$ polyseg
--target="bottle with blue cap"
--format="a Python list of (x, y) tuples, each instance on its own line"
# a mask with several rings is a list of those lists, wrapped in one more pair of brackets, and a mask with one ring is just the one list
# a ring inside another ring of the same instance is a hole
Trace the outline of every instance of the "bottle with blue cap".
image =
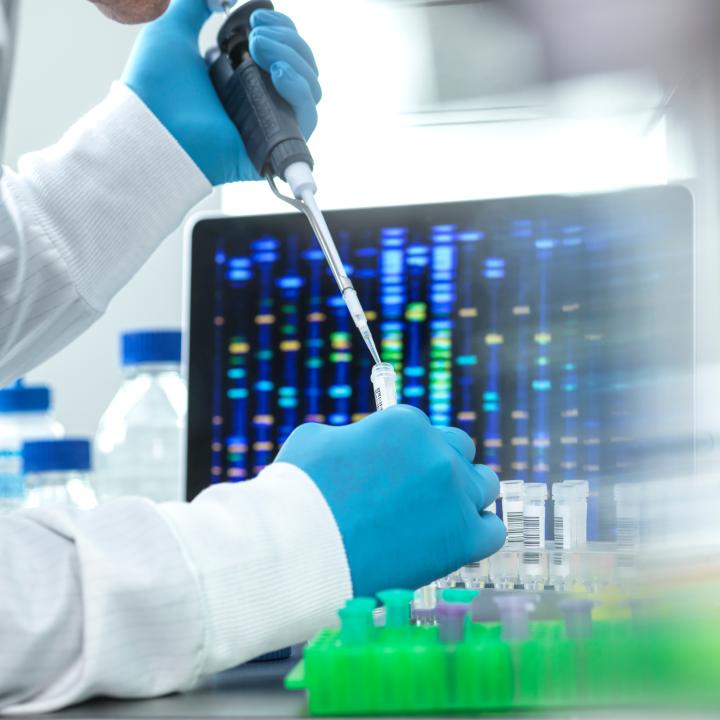
[(63, 436), (63, 427), (53, 416), (51, 412), (52, 393), (49, 387), (44, 385), (27, 385), (21, 379), (11, 386), (0, 389), (0, 514), (22, 507), (25, 495), (25, 484), (22, 473), (22, 446), (24, 441), (37, 438), (57, 438)]
[(103, 415), (95, 438), (96, 486), (100, 503), (122, 496), (144, 496), (156, 501), (182, 500), (185, 496), (182, 456), (183, 437), (187, 405), (187, 389), (180, 373), (181, 347), (181, 332), (177, 330), (144, 330), (124, 333), (121, 337), (121, 363), (125, 380)]
[(50, 439), (28, 440), (23, 444), (22, 453), (23, 468), (26, 487), (26, 499), (24, 505), (27, 509), (52, 506), (62, 506), (88, 510), (98, 504), (91, 480), (91, 440), (80, 438)]

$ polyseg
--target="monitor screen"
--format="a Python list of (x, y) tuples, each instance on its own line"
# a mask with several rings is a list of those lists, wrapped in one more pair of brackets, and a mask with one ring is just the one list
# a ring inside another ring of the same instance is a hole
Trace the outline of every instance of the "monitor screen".
[[(458, 425), (478, 443), (478, 459), (496, 470), (501, 478), (540, 482), (587, 478), (591, 489), (589, 534), (598, 538), (601, 487), (642, 468), (642, 448), (670, 433), (677, 438), (691, 432), (692, 404), (687, 380), (692, 374), (693, 263), (692, 202), (681, 188), (653, 188), (590, 196), (552, 196), (429, 205), (330, 211), (326, 218), (367, 314), (383, 359), (393, 364), (399, 376), (399, 401), (421, 408), (435, 425)], [(353, 325), (305, 217), (296, 214), (201, 220), (193, 229), (191, 282), (188, 453), (188, 485), (190, 497), (211, 482), (247, 480), (267, 465), (296, 426), (307, 421), (340, 425), (358, 421), (375, 410), (370, 375), (372, 360)], [(664, 422), (670, 397), (674, 404), (672, 422)]]

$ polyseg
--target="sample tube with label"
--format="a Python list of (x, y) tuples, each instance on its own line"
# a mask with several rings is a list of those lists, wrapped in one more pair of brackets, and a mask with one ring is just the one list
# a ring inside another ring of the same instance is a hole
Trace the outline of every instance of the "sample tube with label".
[(521, 571), (521, 579), (526, 589), (540, 589), (544, 587), (547, 573), (546, 568), (546, 558), (544, 553), (545, 543), (545, 524), (547, 492), (547, 485), (541, 482), (525, 483), (524, 490), (523, 519), (523, 547)]
[(574, 547), (587, 544), (587, 522), (588, 508), (589, 484), (587, 480), (569, 480), (562, 483), (562, 484), (572, 489), (574, 507), (571, 515), (573, 542)]
[(552, 581), (556, 589), (563, 590), (572, 584), (571, 572), (572, 552), (586, 543), (587, 537), (587, 484), (582, 481), (569, 481), (553, 484), (552, 491), (554, 518), (554, 550), (551, 569)]
[(640, 517), (638, 501), (639, 486), (632, 483), (619, 483), (614, 486), (614, 497), (616, 509), (616, 540), (618, 553), (617, 566), (619, 575), (624, 579), (633, 575), (636, 549), (638, 544), (640, 525)]
[(521, 480), (500, 481), (500, 495), (502, 502), (503, 519), (507, 529), (507, 536), (505, 544), (505, 549), (521, 549), (523, 545), (523, 533), (524, 489), (525, 483)]
[(569, 484), (563, 482), (552, 484), (552, 494), (554, 514), (554, 546), (556, 550), (571, 550), (575, 545), (575, 527), (576, 523), (575, 516), (577, 511), (576, 490)]
[(507, 529), (507, 536), (504, 547), (489, 559), (489, 573), (492, 584), (499, 589), (513, 589), (519, 580), (519, 570), (520, 556), (523, 546), (523, 524), (524, 482), (520, 480), (500, 481), (500, 496), (502, 503), (503, 520)]
[(375, 403), (378, 411), (397, 405), (396, 373), (390, 363), (382, 362), (373, 366), (371, 373), (371, 381), (373, 386)]

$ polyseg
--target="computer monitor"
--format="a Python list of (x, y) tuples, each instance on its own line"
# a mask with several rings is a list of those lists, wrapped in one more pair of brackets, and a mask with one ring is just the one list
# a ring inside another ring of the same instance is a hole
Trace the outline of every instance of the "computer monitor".
[[(641, 472), (648, 447), (661, 446), (668, 436), (682, 440), (692, 432), (693, 298), (693, 230), (691, 197), (683, 188), (661, 187), (587, 196), (554, 196), (330, 211), (326, 218), (369, 318), (383, 357), (399, 371), (399, 401), (424, 409), (434, 424), (460, 426), (478, 442), (478, 461), (492, 466), (502, 478), (548, 483), (570, 479), (588, 479), (591, 488), (589, 534), (593, 540), (602, 534), (599, 497), (615, 478)], [(372, 361), (351, 321), (307, 222), (300, 214), (202, 219), (192, 229), (190, 301), (188, 496), (215, 482), (248, 480), (269, 463), (295, 427), (307, 421), (340, 425), (360, 420), (374, 409), (370, 375)]]

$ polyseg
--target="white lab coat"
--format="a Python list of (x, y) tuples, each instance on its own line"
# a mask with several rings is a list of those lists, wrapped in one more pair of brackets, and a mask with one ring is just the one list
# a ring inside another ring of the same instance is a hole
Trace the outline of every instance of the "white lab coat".
[[(0, 712), (33, 713), (48, 711), (97, 695), (145, 697), (191, 687), (200, 676), (234, 666), (261, 653), (300, 641), (334, 620), (334, 612), (351, 593), (350, 575), (340, 534), (329, 508), (312, 480), (293, 465), (275, 464), (249, 483), (215, 485), (191, 503), (155, 503), (139, 498), (122, 499), (90, 511), (42, 509), (0, 517)], [(0, 183), (0, 385), (17, 377), (64, 346), (102, 315), (108, 303), (193, 205), (211, 190), (207, 180), (166, 130), (130, 89), (117, 83), (106, 100), (75, 125), (56, 146), (23, 157), (17, 173), (5, 168)]]

